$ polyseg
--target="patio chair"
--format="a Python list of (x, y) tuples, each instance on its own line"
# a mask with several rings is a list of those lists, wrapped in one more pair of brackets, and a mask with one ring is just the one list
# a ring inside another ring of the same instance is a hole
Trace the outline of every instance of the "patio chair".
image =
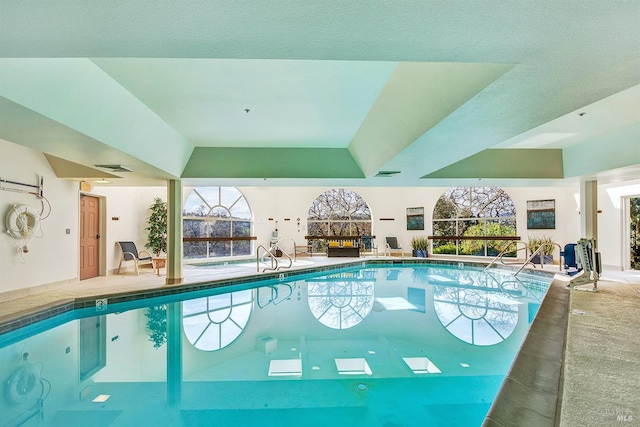
[(390, 256), (392, 255), (393, 251), (399, 252), (402, 257), (403, 255), (401, 243), (400, 245), (396, 237), (386, 237), (386, 240), (385, 255)]
[(361, 236), (361, 252), (363, 256), (367, 256), (365, 255), (369, 253), (371, 254), (375, 254), (376, 257), (378, 257), (378, 248), (375, 242), (375, 238), (372, 236)]
[(151, 264), (153, 268), (153, 255), (149, 251), (145, 250), (138, 252), (137, 248), (134, 242), (128, 241), (120, 241), (116, 243), (121, 247), (121, 254), (120, 261), (118, 269), (117, 274), (119, 274), (123, 262), (128, 261), (133, 261), (134, 263), (136, 274), (139, 275), (139, 265)]

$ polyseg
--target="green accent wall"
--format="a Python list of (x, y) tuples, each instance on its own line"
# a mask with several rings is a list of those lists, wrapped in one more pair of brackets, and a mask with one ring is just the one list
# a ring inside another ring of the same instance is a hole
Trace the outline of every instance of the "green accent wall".
[(325, 149), (319, 148), (231, 148), (199, 147), (194, 149), (193, 153), (182, 175), (183, 178), (364, 178), (364, 175), (351, 155), (346, 148)]

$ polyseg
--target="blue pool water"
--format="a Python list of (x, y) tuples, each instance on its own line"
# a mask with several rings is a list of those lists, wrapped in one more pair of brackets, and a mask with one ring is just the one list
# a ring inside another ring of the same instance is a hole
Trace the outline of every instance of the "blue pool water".
[(428, 426), (480, 426), (548, 289), (550, 278), (519, 275), (515, 280), (510, 273), (429, 264), (358, 268), (298, 277), (291, 281), (267, 281), (170, 297), (107, 305), (107, 310), (85, 309), (39, 324), (40, 333), (28, 335), (18, 331), (0, 336), (0, 376), (3, 386), (0, 407), (3, 425), (89, 426)]

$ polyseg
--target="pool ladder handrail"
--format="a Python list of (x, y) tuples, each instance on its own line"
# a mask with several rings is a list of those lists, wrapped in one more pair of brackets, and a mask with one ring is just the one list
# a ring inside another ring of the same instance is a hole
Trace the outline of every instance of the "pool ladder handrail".
[[(509, 253), (515, 252), (517, 255), (517, 252), (524, 249), (526, 251), (528, 248), (527, 243), (519, 240), (510, 240), (500, 252), (499, 254), (495, 256), (489, 264), (484, 268), (485, 273), (490, 268), (497, 262), (500, 261), (501, 265), (505, 265), (520, 264), (520, 262), (512, 262), (508, 263), (503, 260), (503, 256)], [(514, 243), (517, 247), (513, 250), (509, 250)], [(518, 248), (519, 242), (525, 245), (524, 247)]]
[[(547, 242), (542, 244), (529, 256), (527, 260), (514, 274), (515, 277), (518, 274), (524, 269), (526, 265), (531, 263), (535, 266), (532, 262), (532, 259), (537, 255), (539, 256), (541, 268), (544, 268), (544, 256), (543, 249), (547, 247), (552, 247), (557, 246), (561, 252), (562, 250), (561, 246), (557, 243), (553, 242)], [(560, 262), (560, 270), (562, 270), (562, 262)], [(541, 251), (543, 254), (540, 256)]]
[[(258, 288), (257, 291), (256, 302), (259, 308), (264, 308), (270, 304), (277, 305), (291, 297), (293, 293), (293, 289), (291, 285), (287, 283), (282, 283), (284, 284), (272, 285)], [(270, 294), (267, 302), (264, 304), (260, 298), (261, 289), (270, 288)], [(288, 290), (288, 294), (281, 296), (279, 290), (278, 286), (285, 286)]]
[[(286, 268), (292, 268), (293, 261), (289, 254), (280, 247), (277, 242), (276, 242), (267, 249), (264, 245), (259, 245), (256, 250), (256, 259), (257, 271), (260, 272), (260, 250), (262, 249), (264, 253), (271, 261), (271, 267), (266, 267), (261, 271), (266, 272), (267, 270), (271, 271), (275, 271)], [(278, 258), (275, 254), (278, 249), (289, 261), (289, 266), (280, 266)]]
[[(501, 259), (506, 253), (517, 252), (523, 249), (528, 252), (529, 248), (528, 243), (515, 240), (511, 240), (503, 249), (484, 269), (485, 272), (494, 264), (499, 260), (503, 265), (514, 264), (518, 263), (506, 263)], [(561, 252), (562, 250), (561, 246), (557, 243), (553, 242), (547, 242), (540, 245), (526, 260), (514, 274), (514, 277), (518, 275), (528, 264), (536, 265), (531, 260), (538, 254), (540, 261), (541, 268), (544, 268), (544, 256), (539, 256), (542, 250), (547, 247), (552, 247), (557, 246)], [(516, 250), (509, 250), (512, 244), (516, 243)], [(517, 248), (517, 243), (522, 243), (526, 246), (522, 248)], [(562, 269), (562, 263), (560, 263), (560, 269)]]
[(296, 247), (296, 243), (294, 239), (289, 237), (285, 237), (276, 241), (275, 243), (283, 253), (288, 253), (282, 249), (281, 244), (282, 242), (289, 241), (293, 244), (294, 251), (293, 252), (293, 261), (296, 261), (296, 253), (295, 249)]

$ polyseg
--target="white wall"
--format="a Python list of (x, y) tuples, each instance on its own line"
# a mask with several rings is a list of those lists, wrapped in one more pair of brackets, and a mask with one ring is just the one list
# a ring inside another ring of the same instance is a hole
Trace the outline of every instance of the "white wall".
[[(369, 203), (373, 218), (373, 232), (376, 236), (379, 247), (383, 248), (385, 236), (397, 236), (406, 251), (410, 251), (410, 240), (415, 235), (432, 235), (431, 221), (435, 204), (448, 187), (401, 188), (349, 187)], [(509, 188), (505, 189), (514, 202), (518, 217), (517, 232), (524, 242), (532, 235), (548, 235), (561, 245), (577, 241), (580, 229), (578, 207), (576, 203), (576, 195), (579, 190), (578, 186), (562, 188), (550, 187), (520, 188)], [(304, 244), (304, 237), (307, 233), (307, 214), (312, 201), (329, 188), (321, 187), (237, 187), (245, 196), (254, 215), (254, 232), (258, 244), (267, 244), (277, 223), (280, 238), (289, 237), (294, 239), (298, 245)], [(141, 188), (135, 187), (113, 187), (109, 188), (96, 188), (94, 192), (107, 196), (109, 234), (108, 248), (114, 248), (113, 258), (116, 267), (119, 253), (115, 247), (115, 241), (132, 239), (137, 235), (136, 243), (142, 248), (146, 240), (145, 223), (148, 213), (146, 209), (156, 196), (166, 199), (166, 189), (158, 187)], [(556, 228), (552, 230), (526, 230), (526, 201), (553, 198), (556, 204)], [(407, 207), (425, 207), (425, 231), (406, 231), (406, 211)], [(184, 187), (183, 200), (187, 198), (193, 187)], [(381, 221), (380, 218), (393, 218), (393, 221)], [(119, 216), (119, 221), (110, 220), (112, 216)]]
[[(153, 203), (154, 198), (158, 197), (165, 201), (167, 200), (167, 187), (120, 187), (102, 186), (92, 188), (91, 194), (102, 196), (106, 207), (106, 235), (102, 237), (106, 239), (107, 257), (107, 269), (109, 273), (117, 269), (120, 258), (120, 249), (115, 242), (122, 241), (134, 241), (139, 251), (144, 250), (147, 239), (147, 220), (150, 214), (148, 209)], [(131, 263), (125, 264), (130, 267)]]
[[(0, 292), (17, 291), (27, 294), (34, 286), (78, 280), (79, 214), (79, 183), (57, 178), (42, 153), (0, 139), (0, 178), (7, 180), (37, 184), (39, 175), (44, 176), (44, 194), (51, 204), (51, 215), (42, 222), (43, 236), (29, 241), (29, 253), (24, 255), (22, 263), (13, 242), (6, 234), (0, 237)], [(373, 217), (373, 232), (377, 237), (378, 246), (382, 248), (385, 236), (397, 236), (408, 252), (412, 235), (432, 235), (431, 226), (433, 207), (447, 187), (406, 188), (350, 187), (369, 203)], [(505, 189), (515, 203), (518, 216), (517, 233), (525, 241), (532, 235), (547, 234), (561, 245), (577, 241), (580, 237), (578, 202), (579, 186), (566, 187), (509, 187)], [(267, 244), (278, 220), (279, 237), (292, 237), (301, 246), (307, 231), (306, 216), (313, 199), (329, 188), (321, 187), (238, 187), (246, 197), (254, 215), (254, 232), (258, 244)], [(117, 268), (120, 253), (115, 242), (121, 240), (134, 240), (141, 250), (146, 242), (146, 222), (154, 196), (166, 200), (167, 187), (120, 187), (105, 186), (93, 188), (89, 193), (103, 197), (106, 209), (106, 227), (107, 269), (110, 273)], [(620, 196), (610, 196), (610, 186), (599, 190), (598, 203), (603, 212), (599, 216), (599, 247), (604, 265), (609, 268), (623, 269), (622, 206), (618, 201)], [(556, 203), (556, 228), (552, 230), (526, 230), (526, 201), (554, 199)], [(0, 209), (3, 225), (9, 208), (15, 203), (28, 204), (40, 210), (40, 200), (32, 195), (0, 190)], [(406, 231), (406, 207), (425, 207), (425, 231)], [(193, 187), (184, 187), (183, 198), (188, 196)], [(380, 221), (380, 218), (394, 218), (394, 221)], [(301, 219), (298, 229), (297, 218)]]
[[(577, 198), (579, 194), (579, 186), (574, 187), (561, 187), (563, 188), (549, 187), (505, 188), (505, 190), (513, 200), (516, 207), (516, 212), (518, 217), (517, 224), (517, 234), (526, 242), (530, 236), (548, 236), (562, 247), (568, 243), (577, 242), (580, 237), (580, 222)], [(556, 226), (553, 230), (528, 230), (526, 217), (527, 209), (527, 201), (532, 200), (555, 200)], [(554, 259), (558, 261), (559, 257), (558, 249), (554, 254)]]
[[(78, 277), (78, 261), (79, 243), (78, 234), (79, 188), (77, 183), (57, 178), (43, 154), (28, 148), (0, 140), (1, 165), (0, 179), (36, 185), (40, 175), (44, 180), (44, 195), (52, 207), (50, 214), (42, 223), (42, 237), (31, 239), (28, 243), (29, 253), (20, 256), (13, 240), (6, 232), (6, 217), (13, 204), (25, 204), (41, 211), (41, 200), (34, 195), (10, 191), (0, 191), (0, 213), (2, 221), (2, 236), (0, 236), (0, 292), (23, 290), (39, 285), (74, 280)], [(37, 189), (3, 183), (3, 187), (37, 192)], [(70, 229), (70, 234), (66, 234), (66, 229)]]
[[(411, 238), (418, 235), (433, 235), (431, 225), (435, 203), (449, 187), (400, 188), (350, 187), (349, 189), (359, 193), (369, 204), (373, 218), (373, 233), (380, 248), (384, 247), (385, 236), (397, 236), (405, 251), (409, 251)], [(504, 188), (514, 202), (518, 216), (517, 233), (523, 241), (527, 241), (529, 236), (538, 235), (546, 235), (551, 237), (562, 246), (567, 243), (576, 242), (579, 238), (580, 227), (578, 209), (575, 196), (579, 190), (578, 186), (562, 188), (550, 187), (522, 188)], [(254, 213), (256, 222), (255, 233), (261, 243), (267, 243), (277, 219), (280, 237), (292, 237), (302, 245), (306, 231), (306, 219), (308, 210), (314, 199), (330, 188), (310, 187), (282, 188), (257, 188), (239, 187), (247, 199)], [(555, 199), (556, 209), (556, 228), (552, 230), (526, 230), (526, 201), (542, 199)], [(410, 207), (425, 207), (425, 231), (406, 231), (406, 209)], [(300, 232), (297, 227), (296, 218), (301, 218)], [(393, 218), (392, 221), (381, 221), (380, 218)], [(271, 216), (275, 221), (268, 221)], [(262, 218), (267, 223), (261, 223)]]

